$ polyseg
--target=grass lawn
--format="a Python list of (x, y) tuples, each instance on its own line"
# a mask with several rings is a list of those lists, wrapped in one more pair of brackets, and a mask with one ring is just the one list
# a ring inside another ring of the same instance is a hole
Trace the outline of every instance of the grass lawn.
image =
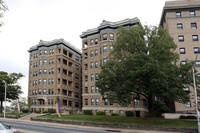
[(133, 117), (119, 116), (100, 116), (92, 115), (94, 116), (86, 115), (62, 115), (62, 117), (60, 118), (56, 115), (50, 115), (46, 116), (41, 116), (38, 118), (54, 119), (67, 120), (82, 121), (93, 122), (110, 123), (126, 124), (141, 125), (158, 126), (176, 127), (193, 128), (197, 128), (197, 121), (195, 120), (191, 120), (173, 119), (155, 118), (137, 118)]
[[(26, 113), (6, 113), (6, 115), (10, 115), (14, 116), (19, 115), (24, 115)], [(0, 116), (4, 115), (4, 113), (0, 113)]]

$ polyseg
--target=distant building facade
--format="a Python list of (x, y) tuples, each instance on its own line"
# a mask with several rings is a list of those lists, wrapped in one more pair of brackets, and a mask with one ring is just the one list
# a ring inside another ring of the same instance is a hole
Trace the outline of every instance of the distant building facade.
[(77, 111), (82, 109), (81, 97), (81, 51), (73, 46), (69, 43), (62, 39), (57, 39), (52, 41), (40, 41), (38, 45), (32, 47), (27, 51), (30, 53), (29, 66), (29, 77), (28, 92), (28, 96), (31, 100), (32, 104), (31, 109), (33, 111), (46, 111), (50, 108), (55, 108), (55, 103), (58, 98), (61, 103), (61, 110), (70, 110)]
[[(166, 2), (164, 7), (163, 10), (161, 18), (160, 25), (161, 26), (167, 30), (170, 35), (174, 40), (174, 41), (177, 45), (177, 47), (176, 52), (180, 54), (180, 65), (183, 65), (187, 63), (187, 60), (195, 60), (196, 55), (198, 52), (198, 48), (200, 47), (200, 43), (199, 39), (200, 33), (199, 26), (200, 28), (200, 1), (198, 0), (185, 0), (181, 1), (172, 1)], [(184, 90), (186, 91), (190, 91), (190, 100), (187, 104), (175, 103), (175, 111), (178, 112), (190, 113), (195, 112), (195, 105), (194, 90), (192, 86), (185, 86)], [(198, 56), (196, 64), (196, 67), (198, 71), (197, 77), (200, 77), (200, 56)]]
[(136, 116), (143, 116), (148, 112), (147, 105), (147, 101), (141, 97), (137, 98), (133, 96), (133, 102), (127, 107), (123, 107), (118, 104), (114, 103), (112, 103), (106, 98), (101, 96), (99, 92), (99, 88), (95, 86), (95, 81), (99, 80), (98, 79), (98, 75), (101, 71), (101, 67), (99, 66), (106, 64), (108, 57), (110, 53), (113, 49), (113, 42), (115, 42), (119, 34), (118, 31), (119, 27), (121, 26), (130, 28), (134, 26), (136, 26), (141, 23), (140, 22), (138, 18), (135, 18), (131, 19), (126, 19), (121, 21), (115, 22), (111, 22), (103, 20), (103, 22), (97, 27), (93, 29), (90, 29), (82, 33), (80, 36), (82, 40), (82, 65), (83, 63), (82, 70), (82, 99), (83, 105), (82, 110), (91, 110), (95, 113), (99, 111), (103, 111), (107, 114), (118, 113), (122, 115), (126, 113), (124, 112), (128, 110), (134, 111)]

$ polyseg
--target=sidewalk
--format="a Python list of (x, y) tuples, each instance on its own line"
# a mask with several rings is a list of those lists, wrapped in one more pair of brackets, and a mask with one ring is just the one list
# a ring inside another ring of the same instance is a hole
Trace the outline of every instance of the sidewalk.
[[(90, 129), (101, 130), (108, 131), (108, 133), (113, 131), (114, 132), (130, 133), (182, 133), (180, 132), (171, 132), (161, 131), (157, 131), (141, 130), (134, 130), (130, 129), (132, 130), (126, 129), (110, 128), (93, 127), (86, 126), (74, 125), (63, 124), (53, 123), (44, 122), (34, 121), (30, 121), (30, 119), (24, 119), (26, 120), (20, 119), (16, 119), (4, 118), (0, 118), (0, 120), (10, 120), (24, 122), (31, 123), (44, 124), (56, 126), (70, 127), (75, 128)], [(40, 132), (26, 131), (28, 130), (14, 129), (22, 133), (38, 133)]]

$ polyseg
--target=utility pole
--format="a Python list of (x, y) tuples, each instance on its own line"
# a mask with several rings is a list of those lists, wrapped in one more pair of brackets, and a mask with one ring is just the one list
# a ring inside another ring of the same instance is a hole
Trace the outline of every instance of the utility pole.
[(4, 109), (4, 119), (6, 116), (6, 92), (7, 84), (5, 80), (5, 95), (4, 102), (5, 100)]

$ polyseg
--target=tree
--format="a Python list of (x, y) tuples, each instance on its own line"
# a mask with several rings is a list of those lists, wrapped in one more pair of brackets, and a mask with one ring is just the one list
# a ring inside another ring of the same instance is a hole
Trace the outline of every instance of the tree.
[(2, 112), (2, 108), (4, 99), (5, 91), (5, 82), (4, 84), (5, 80), (7, 84), (6, 98), (7, 98), (6, 100), (10, 102), (11, 100), (15, 100), (19, 98), (19, 95), (23, 93), (21, 90), (21, 85), (20, 87), (17, 83), (19, 79), (23, 77), (24, 76), (20, 73), (16, 74), (18, 73), (12, 73), (8, 74), (7, 72), (1, 71), (0, 72), (0, 104), (1, 104), (0, 108), (0, 112)]
[[(21, 97), (19, 101), (20, 105), (20, 111), (25, 110), (23, 109), (28, 109), (27, 98), (25, 97)], [(12, 100), (11, 104), (11, 108), (17, 112), (18, 108), (17, 104), (17, 100)]]
[[(3, 0), (0, 0), (0, 20), (3, 16), (3, 12), (7, 11), (8, 9)], [(0, 28), (2, 26), (3, 22), (1, 20), (0, 23)]]
[[(149, 115), (152, 117), (157, 109), (157, 113), (161, 113), (163, 111), (169, 110), (172, 103), (176, 101), (185, 103), (185, 102), (189, 101), (189, 93), (183, 90), (184, 87), (192, 84), (192, 75), (191, 68), (194, 62), (189, 62), (185, 65), (180, 65), (177, 63), (179, 59), (179, 55), (175, 51), (176, 45), (165, 29), (156, 27), (146, 27), (144, 28), (140, 25), (130, 29), (126, 28), (120, 28), (120, 35), (117, 40), (114, 44), (114, 51), (110, 54), (110, 58), (106, 65), (102, 66), (102, 71), (99, 75), (99, 79), (96, 83), (96, 86), (100, 88), (100, 93), (104, 96), (106, 95), (111, 102), (115, 102), (120, 104), (126, 106), (135, 98), (142, 96), (148, 101), (148, 105)], [(159, 100), (155, 100), (155, 97), (159, 98)]]

